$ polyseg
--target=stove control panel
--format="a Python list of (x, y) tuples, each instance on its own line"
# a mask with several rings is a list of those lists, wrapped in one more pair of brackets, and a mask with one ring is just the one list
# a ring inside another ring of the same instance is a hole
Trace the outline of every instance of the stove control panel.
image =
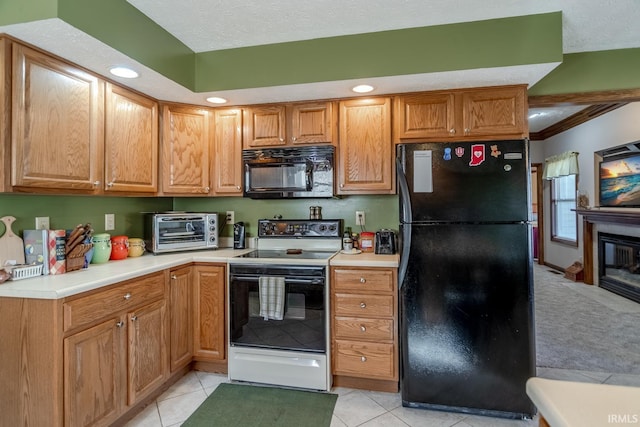
[(259, 220), (258, 233), (258, 237), (306, 237), (341, 238), (342, 234), (342, 219), (330, 220), (297, 220), (275, 219), (271, 220), (265, 219)]

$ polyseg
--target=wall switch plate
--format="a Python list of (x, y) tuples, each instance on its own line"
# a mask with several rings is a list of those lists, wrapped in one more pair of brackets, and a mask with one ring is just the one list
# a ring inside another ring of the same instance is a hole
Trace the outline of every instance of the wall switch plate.
[(235, 222), (235, 218), (234, 211), (226, 211), (226, 220), (225, 224), (234, 224)]
[(355, 224), (358, 225), (364, 226), (365, 224), (365, 212), (363, 211), (356, 211), (356, 217)]
[(43, 229), (48, 230), (50, 227), (50, 221), (49, 217), (36, 217), (35, 220), (35, 228), (38, 229)]
[(115, 214), (105, 214), (105, 231), (115, 230)]

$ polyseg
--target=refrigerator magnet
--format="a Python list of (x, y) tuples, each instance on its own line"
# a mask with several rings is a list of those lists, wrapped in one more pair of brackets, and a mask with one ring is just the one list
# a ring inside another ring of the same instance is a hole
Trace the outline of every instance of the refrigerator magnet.
[(471, 160), (468, 166), (477, 166), (483, 163), (485, 159), (485, 144), (473, 144), (471, 148)]

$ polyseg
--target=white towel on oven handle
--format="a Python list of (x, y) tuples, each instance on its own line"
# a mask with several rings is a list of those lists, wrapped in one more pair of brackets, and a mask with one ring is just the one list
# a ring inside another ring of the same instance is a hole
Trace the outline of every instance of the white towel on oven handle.
[(283, 320), (284, 314), (285, 282), (285, 278), (280, 276), (259, 276), (259, 283), (260, 316), (267, 320), (271, 319), (276, 320)]

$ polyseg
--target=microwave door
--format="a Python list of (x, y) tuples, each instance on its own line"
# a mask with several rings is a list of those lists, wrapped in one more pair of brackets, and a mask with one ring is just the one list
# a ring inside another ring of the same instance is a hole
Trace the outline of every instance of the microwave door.
[(284, 192), (298, 192), (311, 191), (313, 184), (313, 167), (312, 163), (307, 161), (303, 163), (258, 163), (254, 164), (248, 163), (246, 166), (246, 172), (248, 180), (247, 187), (250, 192), (256, 193), (275, 192), (279, 193)]

